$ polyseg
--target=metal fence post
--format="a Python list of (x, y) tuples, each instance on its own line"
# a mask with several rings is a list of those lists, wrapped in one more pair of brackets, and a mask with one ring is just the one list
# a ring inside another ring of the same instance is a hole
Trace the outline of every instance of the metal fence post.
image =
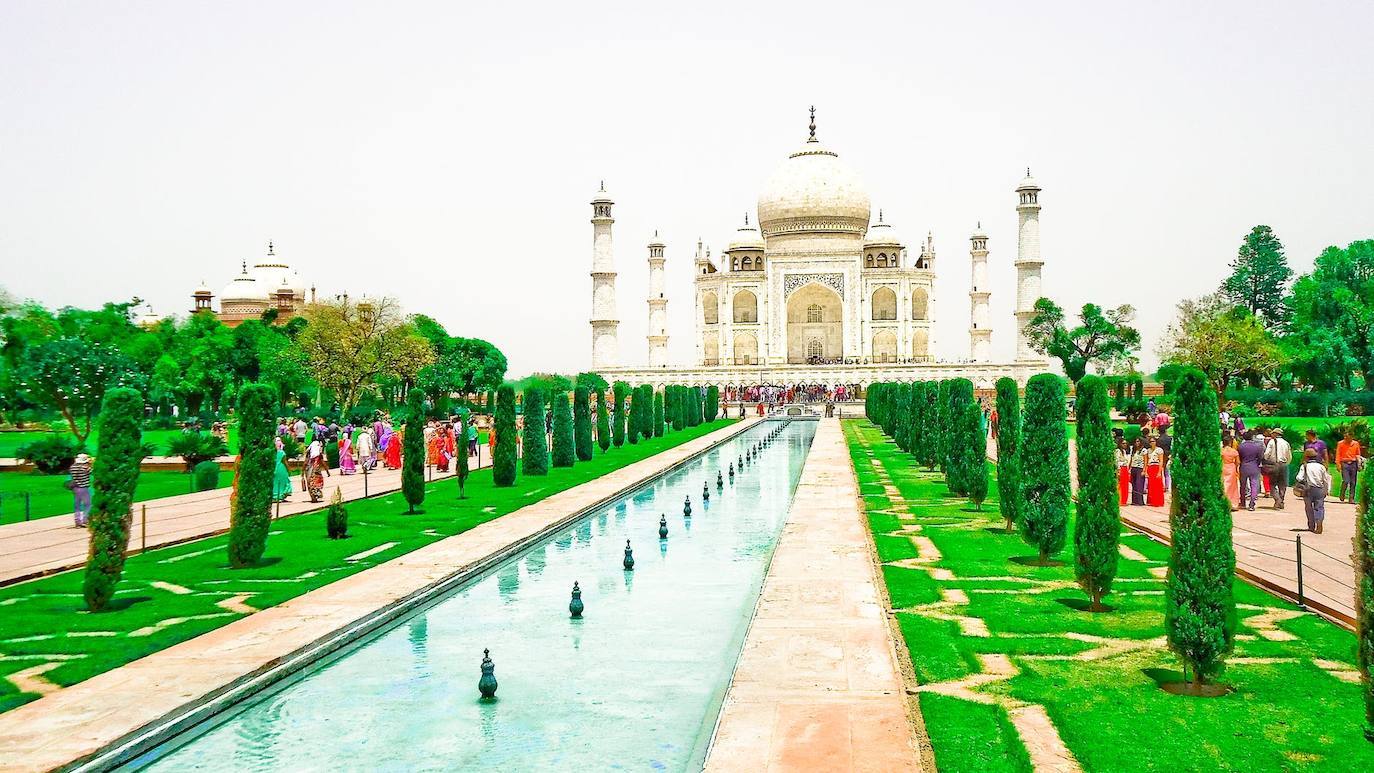
[(25, 491), (25, 521), (29, 521), (31, 512), (30, 496), (31, 496), (30, 492)]
[(367, 498), (368, 494), (368, 474), (369, 465), (367, 461), (363, 461), (363, 466), (364, 490), (364, 498)]
[(1301, 536), (1299, 533), (1296, 538), (1297, 586), (1298, 606), (1302, 609), (1306, 610), (1304, 594), (1302, 548)]
[(147, 507), (146, 503), (141, 505), (141, 552), (146, 552), (147, 547), (146, 542), (147, 516)]

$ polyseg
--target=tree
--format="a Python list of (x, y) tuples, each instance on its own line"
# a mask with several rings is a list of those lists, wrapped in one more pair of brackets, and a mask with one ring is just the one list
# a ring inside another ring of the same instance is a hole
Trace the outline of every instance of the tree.
[(228, 539), (228, 558), (231, 568), (244, 568), (258, 564), (264, 552), (271, 520), (272, 493), (275, 464), (276, 401), (273, 388), (262, 384), (251, 384), (243, 387), (238, 394), (237, 414), (239, 421), (239, 456), (235, 466), (234, 487), (231, 499), (231, 521)]
[(21, 387), (33, 403), (42, 408), (59, 412), (75, 437), (83, 443), (89, 436), (94, 415), (103, 402), (107, 390), (122, 386), (142, 391), (143, 382), (133, 363), (112, 345), (90, 342), (82, 338), (62, 337), (41, 343), (26, 350), (24, 361), (19, 369)]
[(573, 411), (575, 448), (577, 459), (581, 461), (590, 461), (593, 457), (593, 440), (588, 388), (579, 384), (574, 391)]
[(628, 383), (621, 381), (616, 381), (613, 387), (612, 420), (613, 418), (612, 437), (615, 447), (620, 447), (624, 445), (626, 438), (627, 425), (626, 400), (629, 390)]
[(1132, 306), (1124, 305), (1105, 311), (1098, 305), (1089, 303), (1083, 306), (1079, 316), (1080, 325), (1068, 329), (1063, 309), (1048, 298), (1039, 298), (1034, 305), (1035, 315), (1027, 325), (1025, 332), (1032, 348), (1041, 353), (1060, 360), (1066, 374), (1075, 384), (1085, 375), (1089, 366), (1093, 364), (1108, 368), (1131, 363), (1140, 345), (1140, 333), (1130, 325), (1136, 315)]
[(951, 380), (947, 379), (937, 381), (935, 407), (937, 419), (937, 426), (941, 428), (937, 450), (937, 463), (942, 472), (948, 473), (949, 467), (949, 454), (952, 446), (950, 429), (951, 423), (950, 400)]
[(1216, 418), (1217, 396), (1204, 373), (1195, 369), (1184, 373), (1178, 382), (1174, 406), (1176, 432), (1172, 446), (1172, 473), (1173, 499), (1170, 517), (1171, 541), (1166, 590), (1165, 626), (1169, 646), (1185, 663), (1185, 677), (1191, 668), (1194, 691), (1218, 674), (1234, 644), (1236, 613), (1232, 589), (1235, 567), (1230, 506), (1221, 487), (1220, 431)]
[(1046, 565), (1065, 545), (1070, 489), (1065, 399), (1062, 381), (1055, 374), (1046, 373), (1031, 377), (1027, 384), (1022, 439), (1022, 492), (1021, 533), (1026, 542), (1038, 548), (1040, 565)]
[(470, 475), (467, 436), (467, 430), (472, 420), (470, 412), (461, 419), (457, 428), (458, 450), (455, 460), (455, 474), (457, 478), (460, 499), (465, 498), (465, 484)]
[(575, 380), (575, 385), (584, 387), (588, 390), (589, 394), (602, 393), (611, 386), (603, 377), (596, 373), (592, 372), (581, 372), (576, 375)]
[(1022, 423), (1019, 389), (1014, 379), (1005, 376), (996, 382), (996, 409), (998, 418), (997, 447), (999, 510), (1006, 523), (1006, 532), (1011, 533), (1023, 510), (1020, 485), (1022, 477), (1020, 449), (1021, 445)]
[(970, 478), (974, 475), (978, 463), (985, 457), (986, 445), (982, 442), (981, 429), (981, 410), (977, 421), (969, 422), (969, 405), (977, 407), (972, 381), (966, 378), (951, 379), (949, 390), (949, 422), (945, 425), (950, 436), (949, 463), (946, 472), (947, 484), (951, 492), (960, 495), (969, 495)]
[(666, 431), (665, 422), (665, 414), (664, 393), (655, 391), (653, 395), (653, 433), (655, 437), (660, 437), (664, 436)]
[(701, 387), (691, 387), (689, 390), (689, 415), (688, 419), (691, 426), (698, 426), (702, 423), (703, 411), (703, 397)]
[(424, 398), (419, 389), (410, 391), (407, 401), (407, 417), (404, 429), (402, 449), (402, 494), (408, 504), (407, 514), (416, 513), (415, 508), (424, 502), (425, 494), (424, 470), (425, 466), (425, 439), (424, 435), (425, 421)]
[(912, 384), (898, 383), (895, 388), (892, 408), (894, 415), (893, 424), (894, 432), (893, 439), (900, 450), (909, 452), (911, 430), (910, 425), (912, 389)]
[(551, 459), (552, 467), (571, 467), (575, 464), (576, 455), (573, 418), (567, 392), (557, 392), (552, 394), (552, 415), (553, 445)]
[(516, 479), (517, 451), (515, 396), (513, 387), (507, 384), (502, 384), (497, 391), (494, 419), (494, 430), (496, 434), (496, 442), (493, 454), (493, 482), (495, 486), (506, 487), (514, 485)]
[(397, 304), (391, 299), (384, 298), (362, 304), (346, 299), (313, 303), (306, 307), (304, 314), (307, 324), (295, 341), (315, 382), (336, 396), (344, 416), (357, 403), (365, 388), (380, 378), (390, 376), (407, 385), (413, 384), (420, 371), (434, 361), (434, 353), (429, 342), (402, 319)]
[(1354, 370), (1361, 373), (1365, 390), (1374, 390), (1374, 240), (1355, 241), (1343, 249), (1333, 246), (1326, 248), (1317, 258), (1312, 272), (1301, 277), (1295, 282), (1287, 306), (1293, 312), (1288, 327), (1291, 332), (1287, 342), (1293, 361), (1294, 372), (1306, 382), (1320, 388), (1330, 388), (1338, 384), (1350, 389)]
[(90, 547), (84, 575), (83, 593), (88, 610), (98, 612), (106, 609), (113, 596), (123, 570), (131, 526), (133, 498), (143, 457), (140, 427), (144, 408), (142, 398), (136, 390), (117, 387), (106, 392), (102, 403), (99, 439), (92, 479), (93, 488), (89, 521)]
[(919, 409), (921, 425), (920, 436), (923, 440), (917, 449), (917, 461), (926, 467), (928, 471), (933, 471), (939, 463), (939, 455), (941, 442), (946, 430), (939, 423), (940, 416), (937, 401), (939, 394), (939, 385), (937, 381), (927, 381), (922, 383), (923, 391), (918, 395), (921, 402)]
[(1244, 238), (1235, 260), (1230, 264), (1232, 271), (1220, 287), (1220, 293), (1230, 305), (1244, 308), (1269, 331), (1282, 329), (1289, 315), (1286, 303), (1288, 282), (1292, 279), (1293, 273), (1287, 262), (1282, 243), (1268, 225), (1256, 225)]
[(1357, 660), (1362, 676), (1361, 683), (1366, 712), (1365, 737), (1374, 742), (1374, 465), (1366, 465), (1366, 469), (1360, 473), (1356, 497), (1357, 513), (1354, 543), (1355, 574), (1358, 587), (1355, 593), (1357, 640)]
[(549, 454), (546, 430), (546, 415), (543, 390), (538, 388), (525, 389), (523, 404), (524, 415), (522, 473), (526, 475), (547, 475), (549, 467)]
[(981, 510), (981, 505), (985, 501), (988, 491), (988, 481), (986, 447), (982, 425), (982, 410), (976, 400), (964, 405), (959, 424), (959, 433), (965, 446), (963, 453), (965, 457), (962, 479), (964, 492), (977, 510)]
[(705, 414), (705, 421), (709, 422), (713, 422), (718, 418), (720, 411), (719, 389), (715, 384), (707, 387), (706, 391)]
[(329, 539), (343, 539), (348, 537), (347, 526), (348, 516), (346, 507), (343, 501), (340, 489), (336, 487), (332, 495), (326, 510), (326, 531)]
[(612, 446), (612, 435), (607, 404), (608, 400), (605, 389), (597, 392), (597, 408), (596, 425), (597, 443), (604, 454)]
[(926, 382), (922, 381), (915, 381), (911, 386), (911, 394), (908, 403), (908, 416), (906, 420), (908, 425), (909, 447), (907, 449), (918, 462), (922, 458), (921, 449), (928, 439), (925, 434), (924, 417), (923, 419)]
[(1232, 378), (1245, 373), (1267, 374), (1278, 368), (1282, 361), (1280, 349), (1258, 320), (1246, 310), (1232, 306), (1216, 294), (1193, 300), (1185, 300), (1178, 304), (1178, 318), (1167, 329), (1157, 351), (1163, 361), (1193, 366), (1205, 373), (1219, 398), (1223, 400), (1227, 385)]
[(1098, 376), (1087, 376), (1077, 385), (1076, 398), (1078, 500), (1075, 530), (1075, 564), (1078, 583), (1091, 599), (1091, 611), (1105, 611), (1100, 599), (1109, 592), (1117, 570), (1121, 524), (1116, 474), (1115, 445), (1110, 416), (1110, 401), (1106, 382)]
[(630, 409), (627, 421), (627, 441), (631, 444), (636, 444), (642, 435), (646, 424), (644, 420), (647, 407), (644, 402), (643, 390), (636, 386), (630, 392)]

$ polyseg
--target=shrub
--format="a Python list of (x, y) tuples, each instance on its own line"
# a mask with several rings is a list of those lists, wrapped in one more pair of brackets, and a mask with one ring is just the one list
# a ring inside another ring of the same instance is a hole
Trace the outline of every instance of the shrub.
[(211, 460), (205, 460), (197, 464), (192, 473), (194, 481), (194, 487), (197, 492), (212, 490), (218, 488), (218, 484), (221, 470), (218, 462)]
[(67, 434), (55, 434), (42, 436), (19, 447), (16, 452), (18, 457), (31, 464), (40, 472), (46, 474), (57, 474), (70, 468), (75, 458), (83, 449), (83, 445)]
[(1067, 515), (1070, 497), (1070, 482), (1064, 393), (1061, 378), (1045, 372), (1031, 378), (1027, 385), (1021, 437), (1022, 492), (1021, 533), (1026, 542), (1038, 548), (1040, 564), (1045, 564), (1062, 549), (1066, 541)]
[(1020, 455), (1022, 420), (1018, 385), (1013, 378), (1005, 377), (996, 382), (996, 408), (998, 416), (998, 434), (997, 438), (999, 510), (1006, 523), (1006, 530), (1009, 534), (1019, 519), (1023, 508), (1021, 496), (1021, 464)]
[[(502, 385), (497, 392), (493, 431), (496, 433), (496, 442), (493, 454), (493, 485), (500, 487), (513, 486), (516, 480), (517, 454), (517, 445), (514, 388), (509, 385)], [(607, 446), (603, 443), (603, 449)]]
[(573, 411), (575, 448), (577, 459), (581, 461), (590, 461), (593, 457), (593, 439), (589, 400), (589, 390), (584, 386), (577, 386), (574, 391)]
[(1366, 710), (1365, 737), (1374, 742), (1374, 465), (1367, 465), (1359, 477), (1356, 496), (1356, 525), (1354, 539), (1355, 574), (1358, 587), (1355, 593), (1357, 639), (1357, 660), (1362, 676), (1361, 684)]
[(1091, 599), (1093, 612), (1102, 611), (1101, 598), (1110, 591), (1117, 569), (1119, 550), (1120, 518), (1114, 442), (1106, 384), (1100, 377), (1088, 375), (1078, 382), (1076, 399), (1078, 499), (1075, 533), (1075, 563), (1078, 582)]
[(576, 459), (573, 418), (567, 392), (556, 391), (551, 394), (553, 418), (552, 422), (553, 442), (551, 461), (553, 467), (572, 467)]
[(705, 412), (705, 421), (712, 422), (716, 420), (720, 413), (719, 388), (714, 385), (707, 387), (706, 391)]
[(656, 391), (653, 396), (653, 433), (655, 437), (661, 437), (666, 434), (664, 394)]
[(276, 397), (275, 388), (262, 384), (249, 384), (240, 389), (237, 414), (239, 421), (239, 456), (235, 469), (234, 490), (231, 499), (231, 522), (228, 540), (228, 555), (230, 567), (237, 568), (252, 566), (260, 560), (264, 552), (270, 524), (276, 447), (274, 442)]
[(607, 403), (607, 398), (605, 390), (599, 390), (597, 394), (596, 439), (598, 445), (603, 452), (607, 451), (610, 447), (612, 442), (612, 433), (610, 427), (609, 413)]
[(616, 381), (612, 388), (613, 400), (611, 408), (612, 414), (612, 443), (617, 447), (623, 446), (626, 440), (627, 427), (626, 398), (629, 392), (629, 385), (622, 381)]
[(402, 493), (408, 505), (407, 513), (412, 514), (416, 512), (415, 508), (424, 502), (425, 494), (424, 467), (425, 469), (424, 407), (423, 396), (420, 389), (411, 389), (407, 397), (407, 417), (402, 442)]
[(1165, 626), (1169, 647), (1185, 662), (1185, 672), (1191, 667), (1196, 688), (1222, 671), (1225, 656), (1233, 648), (1236, 616), (1232, 587), (1235, 564), (1230, 506), (1221, 487), (1220, 433), (1216, 417), (1217, 398), (1204, 373), (1190, 368), (1177, 381), (1176, 432), (1172, 445), (1173, 504), (1170, 516), (1171, 544), (1166, 590)]
[(326, 510), (326, 522), (327, 534), (330, 539), (342, 539), (348, 537), (347, 528), (348, 515), (339, 489), (336, 487)]
[(471, 412), (458, 424), (457, 431), (459, 440), (457, 453), (455, 459), (455, 475), (457, 479), (460, 500), (465, 498), (465, 484), (470, 474), (469, 463), (468, 446), (466, 441), (468, 424), (474, 419)]
[(88, 609), (96, 613), (106, 608), (113, 596), (124, 566), (132, 517), (132, 504), (142, 461), (140, 424), (145, 407), (138, 390), (119, 387), (107, 391), (102, 402), (99, 420), (99, 441), (92, 476), (92, 503), (89, 520), (90, 542), (83, 584), (83, 594)]
[(543, 389), (532, 387), (524, 390), (524, 401), (523, 453), (521, 471), (525, 475), (547, 475), (549, 467), (549, 453), (547, 436), (545, 430), (545, 406)]

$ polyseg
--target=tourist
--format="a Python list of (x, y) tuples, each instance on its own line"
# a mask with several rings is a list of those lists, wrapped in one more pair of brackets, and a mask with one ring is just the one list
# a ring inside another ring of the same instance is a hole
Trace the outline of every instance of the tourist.
[(1325, 442), (1319, 439), (1315, 430), (1309, 429), (1305, 432), (1306, 440), (1303, 451), (1312, 450), (1316, 452), (1318, 461), (1324, 464), (1328, 463), (1329, 459), (1328, 447)]
[(92, 464), (91, 457), (84, 453), (79, 453), (70, 468), (68, 485), (73, 495), (74, 519), (76, 528), (87, 528), (91, 506), (91, 484)]
[(323, 440), (315, 437), (308, 446), (306, 463), (302, 475), (303, 488), (309, 493), (311, 502), (322, 502), (324, 478), (329, 472), (324, 452)]
[(285, 463), (285, 455), (283, 440), (279, 436), (276, 440), (273, 486), (273, 501), (280, 502), (289, 500), (292, 488), (289, 472)]
[[(1156, 438), (1159, 446), (1164, 451), (1163, 476), (1164, 491), (1170, 491), (1172, 487), (1171, 473), (1172, 453), (1172, 436), (1168, 435), (1169, 427), (1167, 423), (1157, 427), (1157, 434)], [(1167, 416), (1163, 412), (1159, 416)]]
[(1289, 469), (1292, 458), (1291, 446), (1283, 436), (1282, 428), (1275, 427), (1270, 430), (1263, 457), (1263, 465), (1273, 499), (1273, 510), (1283, 510), (1288, 485)]
[(1147, 505), (1154, 507), (1164, 507), (1164, 494), (1163, 472), (1165, 459), (1165, 451), (1159, 446), (1156, 438), (1150, 437), (1145, 457), (1145, 466), (1147, 481)]
[(1131, 481), (1131, 504), (1139, 506), (1146, 504), (1146, 492), (1147, 482), (1145, 470), (1147, 454), (1143, 438), (1137, 438), (1132, 447), (1129, 462)]
[(1232, 418), (1230, 412), (1226, 409), (1222, 408), (1219, 413), (1219, 422), (1221, 430), (1225, 432), (1232, 430)]
[(299, 444), (304, 445), (308, 427), (302, 416), (298, 417), (293, 426), (293, 432), (296, 440)]
[(1244, 439), (1237, 450), (1240, 464), (1241, 488), (1239, 505), (1250, 511), (1254, 511), (1259, 490), (1261, 474), (1261, 465), (1264, 452), (1264, 445), (1258, 440), (1256, 432), (1247, 432)]
[(366, 471), (375, 468), (375, 444), (373, 440), (371, 427), (364, 424), (358, 433), (357, 445), (358, 464)]
[(1239, 498), (1239, 480), (1240, 476), (1239, 463), (1240, 457), (1233, 437), (1229, 430), (1222, 434), (1222, 444), (1221, 453), (1222, 469), (1221, 473), (1224, 493), (1233, 511), (1237, 509)]
[(994, 406), (988, 415), (988, 422), (991, 436), (994, 440), (998, 438), (999, 420), (998, 412)]
[(1130, 449), (1124, 438), (1117, 437), (1115, 455), (1118, 478), (1119, 505), (1124, 506), (1128, 504), (1131, 485), (1130, 460), (1131, 454)]
[(389, 469), (400, 469), (401, 465), (403, 438), (406, 428), (394, 429), (388, 426), (387, 444), (384, 456), (385, 466)]
[(1355, 502), (1356, 484), (1360, 468), (1361, 452), (1361, 446), (1355, 439), (1351, 428), (1345, 428), (1343, 439), (1337, 443), (1336, 458), (1336, 464), (1341, 477), (1340, 502)]
[(477, 455), (478, 445), (478, 430), (471, 414), (469, 414), (464, 424), (465, 430), (467, 451), (469, 457)]
[(353, 457), (353, 446), (350, 433), (344, 431), (337, 440), (338, 445), (340, 469), (342, 475), (350, 475), (355, 473), (355, 465)]
[[(488, 432), (489, 458), (494, 460), (494, 453), (497, 441), (495, 425), (493, 425)], [(593, 439), (594, 443), (596, 440), (596, 433), (594, 428)]]
[(1152, 420), (1158, 414), (1158, 407), (1153, 397), (1150, 397), (1147, 402), (1146, 409), (1146, 413)]
[(1297, 476), (1297, 488), (1304, 501), (1308, 530), (1318, 534), (1322, 534), (1324, 517), (1324, 501), (1329, 491), (1330, 477), (1325, 465), (1315, 449), (1308, 448), (1304, 452), (1303, 464)]

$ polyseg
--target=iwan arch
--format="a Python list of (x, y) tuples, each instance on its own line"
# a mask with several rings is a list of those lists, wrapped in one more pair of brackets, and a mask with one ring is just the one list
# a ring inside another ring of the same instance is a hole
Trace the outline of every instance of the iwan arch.
[[(817, 138), (813, 112), (808, 138), (778, 168), (759, 195), (756, 218), (746, 217), (723, 253), (715, 257), (698, 241), (694, 258), (694, 361), (688, 365), (667, 364), (666, 331), (649, 337), (649, 367), (624, 367), (615, 355), (614, 271), (610, 245), (611, 199), (603, 189), (594, 200), (593, 368), (605, 376), (637, 383), (718, 385), (783, 384), (853, 384), (967, 376), (983, 387), (1008, 374), (1020, 381), (1049, 367), (1045, 359), (1031, 350), (1022, 332), (1040, 292), (1039, 187), (1028, 174), (1017, 187), (1018, 253), (1015, 263), (1017, 355), (1012, 362), (992, 363), (987, 236), (979, 229), (970, 234), (969, 346), (958, 362), (943, 362), (936, 356), (934, 336), (936, 257), (933, 237), (928, 235), (913, 258), (904, 240), (879, 211), (874, 219), (868, 195), (856, 173)], [(655, 238), (649, 245), (651, 286), (650, 317), (668, 301), (661, 294), (663, 244)]]

